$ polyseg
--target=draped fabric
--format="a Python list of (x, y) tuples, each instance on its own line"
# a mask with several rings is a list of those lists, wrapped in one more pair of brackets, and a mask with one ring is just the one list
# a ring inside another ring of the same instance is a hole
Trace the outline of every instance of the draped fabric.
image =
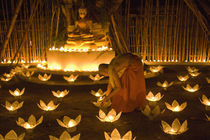
[(121, 77), (120, 77), (122, 89), (117, 93), (113, 96), (112, 101), (112, 108), (113, 108), (118, 112), (122, 111), (123, 112), (131, 112), (135, 110), (137, 108), (145, 105), (145, 100), (146, 96), (145, 92), (146, 92), (145, 86), (145, 82), (143, 66), (139, 58), (136, 55), (136, 58), (132, 64), (128, 65)]

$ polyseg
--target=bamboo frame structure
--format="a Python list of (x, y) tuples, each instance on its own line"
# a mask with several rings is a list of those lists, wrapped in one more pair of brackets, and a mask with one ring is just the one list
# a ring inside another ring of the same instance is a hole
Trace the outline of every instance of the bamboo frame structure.
[[(124, 4), (122, 4), (110, 19), (111, 25), (111, 29), (115, 37), (110, 40), (115, 40), (115, 44), (113, 43), (113, 47), (117, 46), (116, 52), (120, 53), (132, 52), (139, 54), (145, 61), (160, 62), (210, 62), (210, 50), (208, 42), (208, 32), (206, 20), (192, 1), (186, 0), (140, 0), (134, 4), (134, 0), (124, 0)], [(64, 20), (61, 14), (61, 8), (56, 8), (50, 0), (41, 1), (36, 12), (32, 23), (27, 33), (25, 31), (30, 20), (30, 16), (33, 11), (30, 9), (35, 0), (0, 0), (1, 5), (0, 7), (1, 11), (0, 20), (0, 40), (1, 48), (3, 51), (1, 54), (2, 62), (7, 62), (11, 63), (13, 57), (15, 62), (19, 61), (29, 63), (40, 62), (47, 60), (46, 55), (46, 50), (53, 45), (53, 36), (57, 36), (60, 31), (61, 20)], [(16, 55), (16, 53), (23, 37), (25, 36), (25, 40), (20, 51)], [(23, 1), (21, 5), (19, 13), (17, 11), (21, 1)], [(131, 12), (135, 9), (135, 13)]]
[[(188, 0), (167, 0), (163, 1), (159, 0), (140, 0), (138, 8), (138, 14), (132, 14), (128, 12), (130, 8), (126, 6), (125, 7), (124, 13), (122, 13), (122, 7), (115, 13), (118, 19), (122, 19), (119, 17), (126, 17), (125, 21), (119, 20), (116, 21), (119, 26), (126, 25), (122, 30), (130, 43), (130, 50), (135, 53), (140, 54), (145, 61), (158, 62), (210, 62), (210, 57), (208, 45), (208, 31), (205, 20), (199, 11), (196, 7), (194, 3)], [(126, 3), (132, 2), (132, 0), (127, 0)]]

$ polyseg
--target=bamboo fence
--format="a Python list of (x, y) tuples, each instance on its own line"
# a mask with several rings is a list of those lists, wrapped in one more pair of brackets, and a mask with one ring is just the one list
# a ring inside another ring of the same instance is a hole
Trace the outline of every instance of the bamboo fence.
[[(158, 62), (210, 62), (210, 50), (208, 42), (208, 32), (201, 19), (204, 17), (199, 17), (200, 13), (197, 9), (189, 7), (189, 1), (187, 0), (141, 0), (138, 2), (134, 2), (134, 0), (126, 0), (125, 4), (132, 3), (139, 6), (133, 6), (129, 7), (122, 4), (118, 11), (115, 15), (116, 21), (123, 33), (129, 43), (129, 47), (130, 51), (141, 55), (143, 59), (147, 61)], [(132, 13), (132, 9), (139, 13)]]

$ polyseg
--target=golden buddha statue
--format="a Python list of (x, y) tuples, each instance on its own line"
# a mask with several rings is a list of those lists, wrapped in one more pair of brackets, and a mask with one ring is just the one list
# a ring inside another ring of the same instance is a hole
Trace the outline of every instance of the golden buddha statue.
[(93, 23), (92, 20), (91, 20), (86, 17), (87, 13), (87, 9), (82, 5), (82, 7), (78, 9), (80, 20), (77, 21), (76, 20), (75, 25), (71, 26), (73, 25), (68, 26), (68, 30), (69, 34), (68, 33), (68, 38), (64, 47), (66, 49), (96, 49), (99, 47), (103, 46), (107, 46), (106, 35), (106, 33), (103, 28), (102, 30), (102, 25), (98, 23)]

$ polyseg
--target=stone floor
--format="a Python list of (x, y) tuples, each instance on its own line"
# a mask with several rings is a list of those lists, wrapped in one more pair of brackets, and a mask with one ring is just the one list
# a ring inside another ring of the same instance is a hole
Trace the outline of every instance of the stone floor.
[[(120, 119), (112, 123), (104, 123), (99, 121), (96, 117), (98, 114), (99, 109), (92, 104), (92, 101), (97, 100), (94, 96), (90, 94), (90, 90), (98, 90), (100, 87), (104, 92), (107, 86), (104, 84), (81, 86), (77, 86), (73, 85), (69, 86), (57, 86), (41, 84), (37, 84), (21, 80), (17, 76), (8, 83), (1, 82), (0, 97), (0, 104), (5, 104), (6, 99), (11, 102), (16, 100), (20, 101), (24, 101), (23, 107), (16, 112), (12, 113), (7, 111), (3, 106), (0, 106), (0, 134), (4, 135), (12, 129), (16, 131), (18, 135), (24, 132), (26, 133), (24, 140), (48, 140), (50, 135), (58, 137), (60, 136), (62, 132), (66, 130), (59, 125), (56, 120), (57, 118), (62, 119), (65, 115), (75, 119), (80, 114), (82, 115), (82, 119), (75, 132), (69, 133), (73, 136), (79, 133), (81, 134), (80, 140), (104, 140), (104, 130), (110, 134), (114, 128), (118, 129), (121, 135), (124, 135), (130, 129), (137, 140), (188, 140), (192, 139), (199, 140), (207, 140), (210, 136), (210, 122), (206, 120), (205, 114), (210, 116), (210, 112), (206, 110), (204, 105), (199, 100), (204, 93), (209, 99), (210, 95), (210, 87), (205, 78), (210, 76), (210, 70), (209, 66), (197, 66), (200, 70), (201, 74), (196, 77), (191, 77), (185, 82), (180, 82), (175, 75), (180, 74), (187, 73), (185, 66), (165, 66), (162, 74), (156, 77), (146, 79), (147, 93), (151, 91), (154, 93), (160, 92), (165, 95), (161, 100), (157, 102), (161, 108), (166, 110), (163, 114), (153, 120), (150, 120), (139, 111), (135, 111), (130, 113), (126, 113), (121, 115)], [(187, 120), (189, 130), (182, 134), (178, 135), (170, 135), (163, 132), (161, 128), (161, 119), (171, 124), (175, 117), (179, 119), (181, 123), (185, 120)], [(26, 130), (15, 123), (19, 116), (26, 120), (33, 113), (37, 119), (42, 115), (44, 118), (43, 122), (31, 131)], [(164, 103), (167, 102), (171, 103), (175, 98), (179, 103), (187, 102), (187, 107), (181, 112), (174, 113), (166, 108)], [(37, 105), (40, 99), (46, 102), (52, 100), (56, 103), (61, 103), (55, 111), (47, 112), (42, 111)], [(67, 96), (62, 99), (57, 99), (52, 95), (51, 90), (63, 90), (67, 88), (70, 92)], [(189, 83), (193, 85), (197, 83), (201, 87), (199, 91), (192, 93), (186, 91), (181, 87)], [(21, 89), (25, 87), (25, 93), (19, 98), (15, 98), (9, 93), (9, 89), (14, 90), (19, 87)], [(172, 80), (175, 84), (165, 90), (155, 84), (159, 81), (162, 82), (165, 80), (171, 82)], [(4, 67), (0, 67), (0, 73), (8, 72), (8, 69)]]

